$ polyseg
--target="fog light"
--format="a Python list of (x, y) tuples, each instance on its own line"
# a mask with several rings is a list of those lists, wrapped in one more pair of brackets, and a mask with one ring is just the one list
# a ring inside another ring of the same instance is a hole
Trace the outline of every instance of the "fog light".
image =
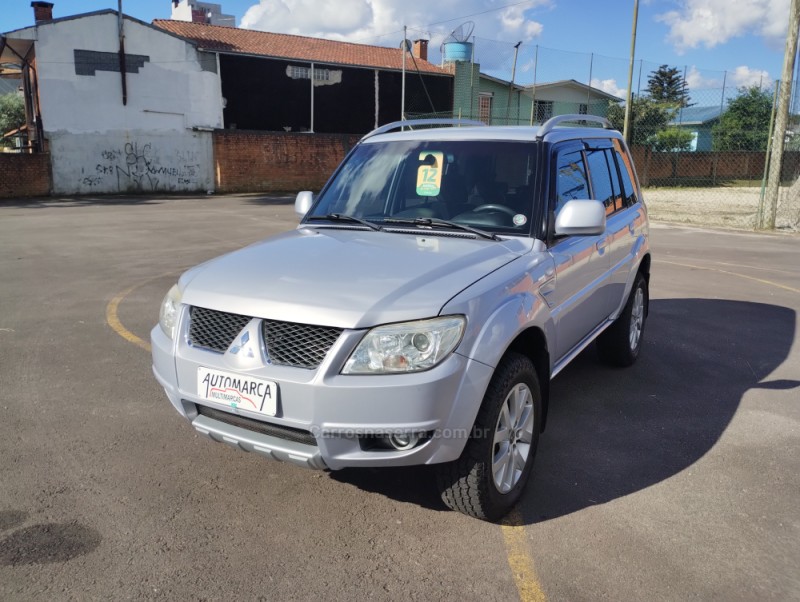
[(401, 434), (396, 434), (390, 435), (388, 439), (391, 446), (398, 450), (407, 450), (413, 448), (420, 441), (420, 435), (409, 433), (403, 433)]

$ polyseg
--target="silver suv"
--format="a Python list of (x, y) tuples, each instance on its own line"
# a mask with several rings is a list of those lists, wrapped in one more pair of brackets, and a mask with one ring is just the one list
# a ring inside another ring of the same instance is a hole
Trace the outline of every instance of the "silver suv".
[[(197, 266), (184, 273), (163, 300), (159, 325), (152, 330), (153, 370), (173, 405), (202, 435), (266, 457), (317, 469), (435, 465), (442, 497), (449, 507), (482, 519), (497, 520), (516, 503), (530, 474), (540, 431), (544, 429), (549, 401), (549, 381), (594, 340), (601, 358), (617, 365), (631, 365), (640, 353), (647, 311), (650, 258), (647, 215), (628, 149), (619, 133), (600, 117), (574, 115), (555, 117), (540, 127), (485, 127), (473, 122), (444, 121), (461, 127), (432, 127), (430, 121), (392, 123), (369, 134), (352, 150), (314, 201), (310, 192), (299, 193), (294, 207), (302, 219), (298, 228)], [(557, 127), (561, 122), (601, 122), (604, 127)]]

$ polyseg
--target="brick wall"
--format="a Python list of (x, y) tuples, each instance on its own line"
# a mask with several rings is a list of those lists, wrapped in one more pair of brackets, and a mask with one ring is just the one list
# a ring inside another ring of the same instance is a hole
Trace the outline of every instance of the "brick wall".
[[(648, 147), (634, 146), (631, 151), (642, 186), (666, 186), (699, 184), (704, 185), (720, 183), (730, 180), (760, 180), (763, 176), (766, 153), (762, 151), (698, 152), (653, 152)], [(781, 179), (785, 182), (795, 180), (800, 172), (800, 151), (788, 151), (784, 153)]]
[(360, 139), (359, 135), (268, 132), (236, 130), (215, 130), (213, 138), (216, 191), (220, 193), (245, 192), (293, 192), (303, 190), (319, 191), (349, 150)]
[(46, 153), (32, 154), (0, 153), (0, 198), (13, 198), (35, 196), (45, 196), (50, 194), (52, 187), (50, 163), (50, 155)]

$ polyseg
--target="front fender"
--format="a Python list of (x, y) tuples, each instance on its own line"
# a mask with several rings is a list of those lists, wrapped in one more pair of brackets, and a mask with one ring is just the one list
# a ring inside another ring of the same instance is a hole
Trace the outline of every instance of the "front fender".
[[(552, 257), (543, 253), (536, 253), (531, 256), (512, 262), (463, 291), (444, 306), (442, 314), (463, 314), (468, 316), (467, 330), (457, 352), (494, 368), (519, 334), (534, 326), (540, 328), (548, 341), (554, 341), (555, 331), (549, 308), (538, 292), (540, 283), (546, 280), (545, 272), (552, 264)], [(523, 261), (528, 261), (527, 265), (519, 265)]]

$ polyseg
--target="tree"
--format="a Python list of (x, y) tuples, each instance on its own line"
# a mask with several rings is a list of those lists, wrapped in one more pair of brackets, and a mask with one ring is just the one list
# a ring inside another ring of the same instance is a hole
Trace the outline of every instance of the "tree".
[(740, 88), (736, 97), (728, 101), (728, 107), (712, 130), (712, 149), (718, 151), (756, 150), (761, 151), (766, 151), (769, 134), (769, 124), (772, 110), (773, 100), (771, 92), (760, 89), (757, 85), (747, 88)]
[[(9, 131), (19, 128), (26, 123), (24, 98), (19, 94), (11, 92), (0, 96), (0, 136)], [(6, 141), (0, 141), (1, 144)]]
[(666, 103), (678, 107), (685, 107), (690, 106), (686, 82), (680, 71), (675, 67), (670, 67), (665, 64), (652, 72), (648, 78), (648, 84), (647, 91), (649, 95), (654, 101)]
[[(675, 111), (673, 107), (646, 97), (633, 97), (631, 111), (631, 143), (635, 145), (650, 145), (658, 132), (666, 128)], [(610, 104), (607, 116), (613, 127), (621, 131), (623, 128), (625, 107), (621, 104)]]

